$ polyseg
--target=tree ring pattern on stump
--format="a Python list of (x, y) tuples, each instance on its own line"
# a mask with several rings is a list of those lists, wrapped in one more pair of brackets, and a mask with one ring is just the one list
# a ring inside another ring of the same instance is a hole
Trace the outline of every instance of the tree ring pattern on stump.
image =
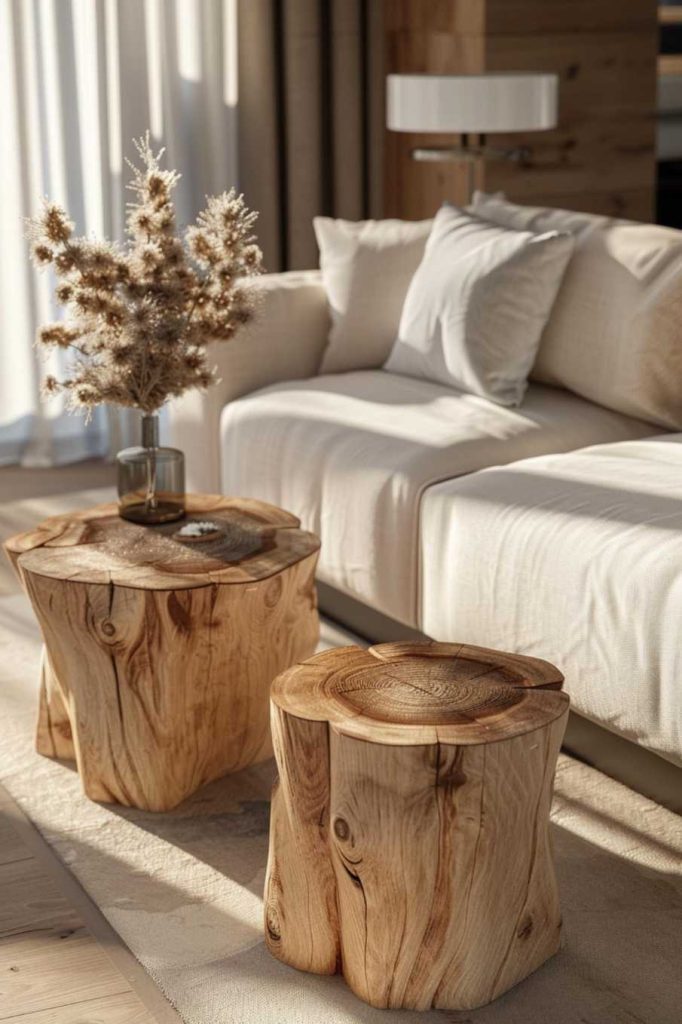
[(490, 742), (535, 730), (563, 715), (568, 698), (559, 692), (564, 678), (553, 665), (539, 659), (466, 645), (430, 642), (382, 644), (366, 649), (350, 647), (323, 652), (278, 677), (272, 687), (272, 701), (285, 712), (308, 720), (329, 722), (336, 733), (351, 737), (395, 745), (443, 743), (470, 744)]
[[(21, 563), (21, 570), (56, 579), (83, 583), (112, 584), (142, 589), (187, 589), (220, 583), (246, 583), (277, 577), (279, 573), (319, 550), (319, 538), (300, 528), (300, 520), (286, 511), (253, 499), (235, 499), (212, 495), (190, 495), (186, 497), (187, 513), (186, 523), (210, 521), (217, 529), (202, 537), (183, 537), (176, 522), (152, 525), (137, 524), (119, 517), (115, 505), (110, 504), (45, 520), (35, 529), (19, 535), (7, 542), (6, 548), (14, 565)], [(270, 599), (277, 600), (276, 588)]]
[[(384, 722), (432, 725), (463, 724), (472, 720), (480, 720), (511, 707), (522, 699), (523, 692), (507, 683), (495, 681), (493, 665), (489, 670), (477, 665), (478, 676), (469, 673), (470, 664), (461, 659), (430, 659), (426, 662), (415, 657), (390, 664), (379, 663), (369, 668), (361, 669), (335, 681), (334, 692), (352, 708), (371, 718)], [(462, 678), (462, 664), (465, 668)]]
[[(275, 546), (275, 529), (265, 529), (259, 524), (235, 516), (215, 515), (211, 517), (218, 527), (216, 533), (202, 537), (184, 538), (178, 535), (177, 523), (162, 524), (150, 526), (136, 524), (116, 516), (97, 519), (88, 524), (80, 542), (83, 547), (94, 545), (97, 555), (135, 566), (146, 565), (161, 567), (166, 571), (178, 574), (204, 572), (221, 569), (227, 564), (238, 564), (258, 553), (265, 553)], [(202, 521), (206, 518), (197, 514), (188, 516), (186, 522)]]

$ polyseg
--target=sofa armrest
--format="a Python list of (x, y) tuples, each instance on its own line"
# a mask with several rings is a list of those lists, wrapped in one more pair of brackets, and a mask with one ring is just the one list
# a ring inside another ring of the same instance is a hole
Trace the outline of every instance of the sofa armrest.
[(257, 314), (252, 324), (242, 330), (233, 341), (212, 345), (208, 361), (215, 360), (220, 380), (205, 392), (191, 391), (171, 403), (168, 408), (169, 443), (184, 451), (186, 458), (187, 490), (220, 493), (220, 418), (223, 408), (229, 401), (276, 382), (313, 376), (318, 370), (329, 332), (329, 315), (326, 295), (319, 271), (295, 271), (268, 275), (255, 279), (252, 286), (260, 293)]

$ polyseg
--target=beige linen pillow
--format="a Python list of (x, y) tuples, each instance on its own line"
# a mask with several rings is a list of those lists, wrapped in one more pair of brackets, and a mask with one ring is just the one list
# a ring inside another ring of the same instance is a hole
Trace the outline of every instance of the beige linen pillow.
[(330, 307), (332, 325), (320, 372), (328, 373), (379, 367), (384, 363), (395, 338), (406, 293), (411, 279), (421, 260), (432, 220), (413, 222), (389, 219), (354, 222), (324, 217), (315, 217), (314, 228), (320, 252), (320, 268)]
[(477, 192), (472, 206), (477, 214), (495, 224), (535, 231), (559, 230), (572, 232), (577, 243), (542, 338), (531, 379), (567, 388), (595, 403), (673, 430), (682, 430), (682, 231), (571, 211), (521, 206)]
[(495, 225), (447, 204), (439, 210), (420, 265), (409, 286), (394, 347), (385, 366), (387, 371), (433, 380), (504, 405), (520, 405), (527, 386), (527, 377), (535, 357), (539, 341), (574, 244), (571, 234), (520, 232)]

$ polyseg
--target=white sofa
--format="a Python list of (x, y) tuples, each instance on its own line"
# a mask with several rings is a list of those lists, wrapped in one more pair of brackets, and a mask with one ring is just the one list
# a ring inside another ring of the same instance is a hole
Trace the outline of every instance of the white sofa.
[(565, 389), (533, 382), (521, 407), (508, 408), (431, 383), (376, 369), (317, 375), (330, 326), (326, 294), (318, 271), (267, 275), (257, 285), (263, 297), (258, 322), (232, 344), (214, 349), (222, 382), (205, 395), (192, 394), (174, 405), (171, 414), (172, 442), (186, 451), (190, 488), (252, 496), (282, 505), (322, 538), (319, 576), (327, 592), (345, 595), (395, 622), (396, 634), (407, 627), (441, 640), (464, 641), (542, 655), (563, 668), (574, 707), (581, 715), (677, 765), (682, 765), (682, 444), (682, 438), (656, 424), (600, 405)]
[(569, 454), (543, 456), (487, 470), (435, 486), (425, 493), (421, 507), (422, 629), (436, 640), (464, 635), (477, 644), (522, 650), (529, 654), (551, 656), (565, 674), (574, 710), (675, 763), (682, 765), (682, 433), (585, 448)]

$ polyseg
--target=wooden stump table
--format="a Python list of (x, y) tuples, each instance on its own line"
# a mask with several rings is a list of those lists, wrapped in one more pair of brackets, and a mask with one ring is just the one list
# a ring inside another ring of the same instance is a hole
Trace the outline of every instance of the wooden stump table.
[[(36, 747), (43, 755), (76, 760), (85, 793), (94, 800), (111, 801), (150, 810), (168, 810), (206, 782), (271, 756), (268, 689), (276, 674), (314, 652), (319, 630), (314, 579), (319, 543), (290, 513), (257, 501), (189, 495), (187, 520), (159, 526), (139, 526), (119, 518), (113, 504), (45, 520), (37, 529), (10, 539), (5, 546), (33, 605), (45, 642)], [(198, 538), (179, 533), (188, 522), (210, 521), (216, 529)]]
[(281, 674), (272, 686), (272, 729), (280, 778), (274, 790), (265, 899), (265, 935), (270, 952), (289, 965), (319, 974), (341, 972), (356, 995), (377, 1007), (470, 1009), (488, 1003), (528, 975), (559, 948), (560, 910), (547, 829), (555, 766), (568, 715), (568, 697), (559, 691), (564, 677), (547, 662), (464, 645), (395, 643), (369, 648), (348, 647), (325, 652)]

